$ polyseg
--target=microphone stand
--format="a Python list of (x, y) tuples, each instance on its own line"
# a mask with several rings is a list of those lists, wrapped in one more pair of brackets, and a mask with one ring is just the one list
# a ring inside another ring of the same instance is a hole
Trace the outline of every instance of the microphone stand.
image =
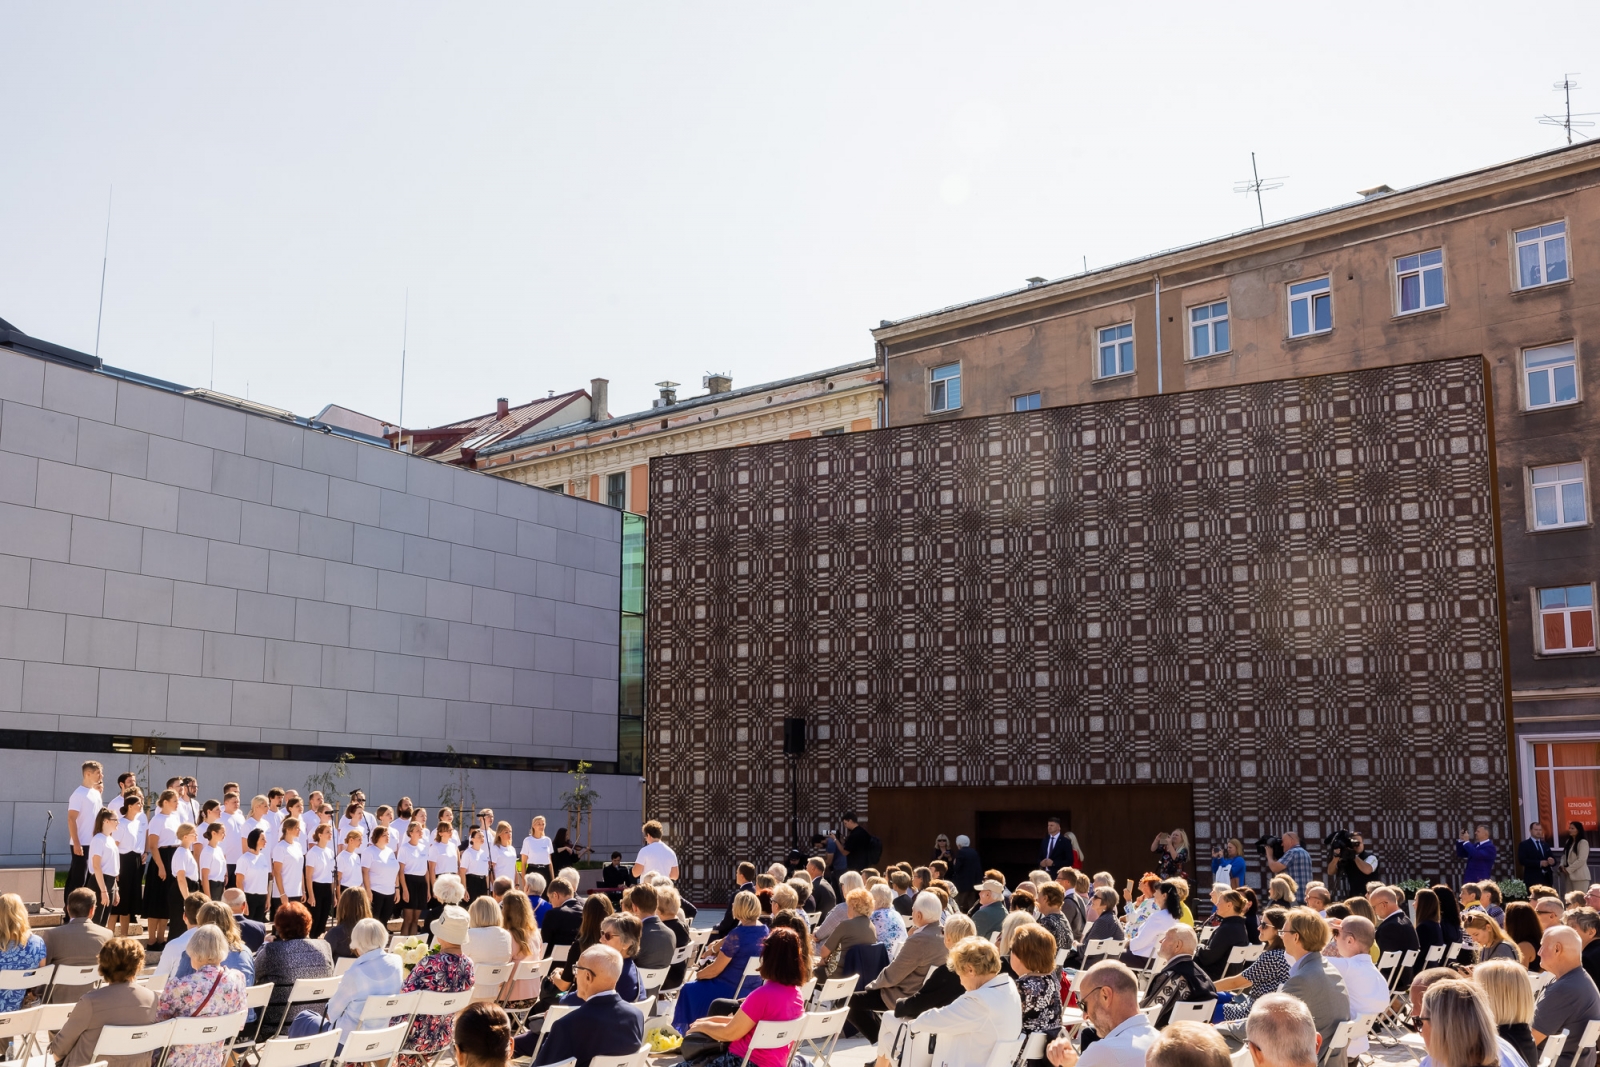
[(42, 915), (46, 912), (48, 904), (48, 898), (46, 894), (46, 878), (47, 866), (46, 862), (48, 834), (53, 818), (53, 811), (47, 810), (47, 822), (41, 842), (41, 886), (40, 891), (39, 914)]

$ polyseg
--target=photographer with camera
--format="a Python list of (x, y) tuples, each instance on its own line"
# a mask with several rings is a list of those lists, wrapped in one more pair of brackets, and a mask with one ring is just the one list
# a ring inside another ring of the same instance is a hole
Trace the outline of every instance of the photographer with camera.
[(1376, 876), (1379, 864), (1379, 856), (1365, 847), (1362, 834), (1348, 830), (1339, 830), (1325, 837), (1324, 844), (1331, 854), (1325, 872), (1332, 878), (1338, 878), (1337, 884), (1341, 887), (1340, 897), (1365, 896), (1367, 884)]
[(1301, 845), (1298, 833), (1289, 830), (1279, 838), (1267, 837), (1258, 842), (1258, 848), (1264, 859), (1268, 874), (1264, 879), (1264, 888), (1270, 884), (1272, 875), (1287, 874), (1295, 883), (1295, 904), (1303, 904), (1306, 887), (1313, 878), (1313, 862), (1309, 854)]

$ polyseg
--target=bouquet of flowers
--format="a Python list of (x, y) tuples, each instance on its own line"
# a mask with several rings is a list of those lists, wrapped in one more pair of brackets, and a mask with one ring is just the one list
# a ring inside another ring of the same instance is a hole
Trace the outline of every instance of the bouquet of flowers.
[(408, 969), (414, 968), (430, 951), (430, 945), (420, 936), (411, 938), (400, 943), (394, 950), (400, 957), (404, 966)]

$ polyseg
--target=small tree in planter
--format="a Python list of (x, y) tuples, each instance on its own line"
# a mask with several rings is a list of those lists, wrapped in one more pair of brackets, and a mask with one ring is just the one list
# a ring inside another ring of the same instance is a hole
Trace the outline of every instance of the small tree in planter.
[(317, 774), (308, 777), (306, 783), (308, 792), (321, 791), (327, 801), (333, 805), (341, 814), (349, 799), (350, 793), (340, 788), (340, 783), (348, 774), (348, 762), (355, 758), (353, 754), (348, 752), (340, 754), (334, 762)]
[(580, 760), (574, 770), (568, 772), (574, 783), (573, 788), (561, 796), (560, 800), (567, 815), (567, 829), (569, 838), (581, 856), (592, 854), (592, 811), (594, 803), (601, 797), (590, 785), (589, 772), (592, 765), (589, 761)]
[(440, 790), (438, 796), (438, 806), (451, 808), (457, 812), (458, 825), (464, 845), (476, 820), (476, 809), (475, 792), (471, 779), (470, 770), (476, 763), (476, 758), (459, 754), (451, 745), (447, 745), (447, 766), (452, 773)]

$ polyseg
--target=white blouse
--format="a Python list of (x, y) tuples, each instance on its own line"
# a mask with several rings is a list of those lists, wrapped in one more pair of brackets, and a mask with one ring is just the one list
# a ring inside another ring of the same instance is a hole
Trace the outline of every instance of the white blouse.
[(530, 865), (545, 866), (550, 864), (553, 851), (553, 845), (550, 838), (546, 836), (536, 837), (530, 835), (524, 838), (521, 849), (521, 855), (527, 859)]
[(199, 879), (199, 866), (193, 854), (189, 849), (180, 847), (173, 854), (169, 875), (185, 874), (187, 889), (192, 892), (198, 887)]
[(157, 836), (159, 849), (178, 845), (176, 830), (182, 823), (181, 817), (175, 812), (164, 814), (159, 814), (151, 819), (148, 828), (148, 832)]
[(232, 813), (223, 813), (219, 819), (224, 828), (224, 837), (222, 849), (226, 861), (230, 864), (237, 864), (244, 850), (244, 841), (247, 831), (247, 820), (245, 814), (236, 810)]
[(335, 867), (341, 888), (362, 887), (362, 873), (364, 866), (363, 855), (359, 852), (340, 851), (335, 858)]
[(446, 873), (454, 874), (458, 872), (459, 862), (459, 854), (456, 846), (447, 840), (446, 842), (435, 842), (428, 846), (427, 853), (428, 862), (434, 864), (436, 876)]
[(227, 882), (227, 863), (223, 850), (219, 847), (208, 844), (202, 846), (200, 864), (201, 869), (206, 872), (206, 880), (210, 882)]
[(370, 887), (373, 894), (393, 895), (396, 891), (400, 872), (400, 862), (394, 851), (387, 847), (371, 850), (365, 864), (370, 878)]
[(248, 895), (262, 896), (268, 894), (270, 886), (271, 866), (271, 855), (264, 847), (260, 852), (254, 853), (247, 851), (242, 854), (236, 866), (236, 873), (243, 876), (243, 889)]
[(398, 851), (398, 856), (402, 866), (404, 874), (411, 876), (427, 876), (428, 846), (421, 844), (414, 845), (408, 842), (401, 845)]
[(489, 866), (489, 851), (469, 847), (459, 853), (460, 866), (464, 868), (469, 876), (487, 877)]
[(518, 858), (517, 852), (510, 845), (500, 845), (496, 844), (489, 848), (490, 860), (496, 877), (506, 877), (515, 878)]
[(283, 896), (291, 899), (303, 896), (304, 868), (305, 857), (304, 848), (297, 842), (280, 841), (273, 847), (272, 856), (274, 864), (281, 864), (282, 869), (280, 875)]
[(147, 820), (142, 812), (131, 819), (121, 818), (112, 834), (120, 853), (143, 853), (146, 844), (147, 830)]
[(108, 889), (120, 870), (120, 856), (114, 838), (101, 833), (93, 836), (86, 853), (86, 860), (91, 878), (90, 888), (97, 888), (92, 880), (93, 870), (92, 859), (97, 856), (101, 858), (101, 873), (107, 884)]
[(332, 884), (335, 858), (332, 849), (325, 846), (313, 846), (306, 851), (306, 865), (311, 873), (311, 880), (313, 884)]

